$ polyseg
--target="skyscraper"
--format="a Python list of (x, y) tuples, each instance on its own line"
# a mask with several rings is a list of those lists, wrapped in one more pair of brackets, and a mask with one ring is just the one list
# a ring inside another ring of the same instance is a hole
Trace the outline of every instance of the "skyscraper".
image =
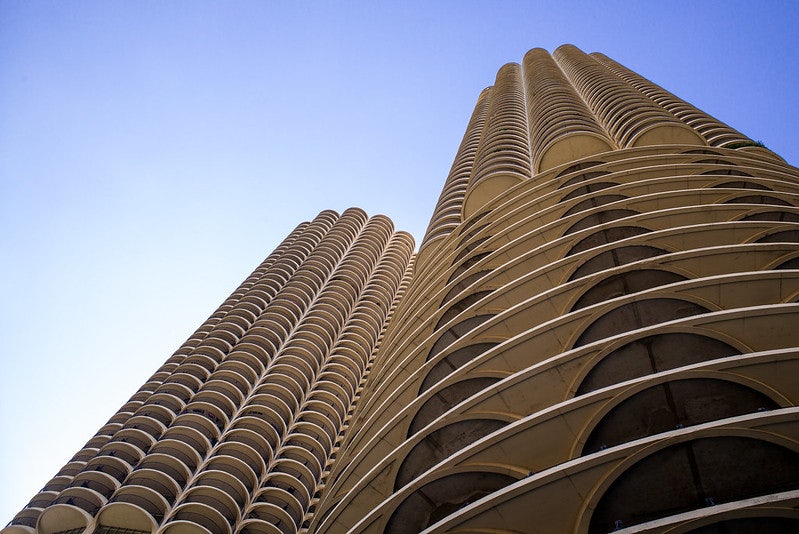
[(494, 85), (482, 91), (417, 255), (409, 235), (394, 232), (388, 219), (351, 209), (340, 216), (329, 211), (299, 226), (2, 532), (137, 534), (141, 533), (446, 532), (719, 532), (795, 532), (799, 523), (799, 380), (799, 172), (768, 149), (603, 55), (564, 45), (551, 54), (537, 48), (499, 70)]

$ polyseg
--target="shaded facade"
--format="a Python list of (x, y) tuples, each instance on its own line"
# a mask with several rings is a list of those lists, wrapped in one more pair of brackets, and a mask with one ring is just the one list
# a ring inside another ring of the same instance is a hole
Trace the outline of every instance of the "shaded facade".
[(418, 254), (409, 235), (394, 232), (389, 219), (352, 209), (339, 216), (329, 211), (298, 227), (2, 532), (151, 533), (433, 532), (650, 533), (794, 532), (799, 530), (799, 303), (799, 172), (766, 148), (605, 56), (564, 45), (551, 54), (538, 48), (499, 70), (495, 84), (481, 93)]
[(797, 170), (755, 142), (606, 57), (566, 45), (551, 54), (537, 48), (499, 70), (495, 84), (481, 93), (415, 262), (414, 276), (389, 326), (310, 528), (313, 532), (537, 532), (541, 533), (648, 532), (797, 532), (796, 498), (799, 485), (797, 427), (799, 314), (799, 186)]

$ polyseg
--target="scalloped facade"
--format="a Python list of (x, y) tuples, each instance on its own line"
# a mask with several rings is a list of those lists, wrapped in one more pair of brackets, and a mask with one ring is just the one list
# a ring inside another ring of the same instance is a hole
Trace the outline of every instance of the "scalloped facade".
[(588, 534), (614, 532), (721, 534), (799, 532), (799, 171), (762, 146), (607, 57), (565, 44), (552, 54), (537, 48), (499, 70), (495, 84), (481, 93), (418, 254), (409, 235), (394, 231), (389, 219), (352, 209), (340, 215), (328, 211), (299, 226), (10, 523), (2, 534), (345, 533), (492, 532)]

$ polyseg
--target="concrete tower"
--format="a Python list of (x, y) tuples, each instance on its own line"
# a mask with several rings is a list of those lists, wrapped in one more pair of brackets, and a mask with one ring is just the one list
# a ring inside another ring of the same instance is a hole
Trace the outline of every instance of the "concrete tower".
[(388, 329), (310, 527), (313, 532), (415, 533), (426, 529), (430, 532), (602, 533), (618, 530), (665, 533), (798, 532), (799, 483), (799, 359), (799, 173), (770, 151), (601, 54), (588, 55), (567, 44), (551, 55), (540, 48), (529, 51), (521, 63), (502, 66), (493, 85), (481, 94), (416, 259), (414, 275)]
[(325, 213), (299, 226), (1, 533), (149, 534), (505, 532), (553, 534), (622, 532), (718, 534), (799, 531), (799, 172), (766, 148), (601, 54), (586, 54), (567, 44), (551, 54), (538, 48), (499, 70), (495, 84), (481, 93), (418, 254), (412, 256), (413, 240), (380, 215), (369, 220), (361, 210)]
[(394, 233), (390, 219), (378, 215), (370, 219), (359, 209), (346, 210), (341, 216), (329, 211), (297, 227), (193, 335), (30, 502), (2, 532), (138, 534), (155, 532), (224, 534), (234, 532), (269, 533), (296, 532), (313, 510), (314, 496), (328, 472), (387, 316), (391, 311), (413, 250), (413, 240), (407, 233)]

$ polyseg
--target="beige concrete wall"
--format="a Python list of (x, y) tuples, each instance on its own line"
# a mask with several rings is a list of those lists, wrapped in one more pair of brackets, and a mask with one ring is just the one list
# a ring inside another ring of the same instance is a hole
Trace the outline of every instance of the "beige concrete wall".
[[(742, 136), (705, 116), (688, 125), (685, 103), (650, 99), (657, 89), (604, 57), (599, 60), (566, 46), (555, 56), (563, 70), (549, 83), (596, 131), (614, 150), (605, 149), (545, 168), (531, 159), (529, 176), (496, 189), (468, 208), (475, 182), (466, 191), (463, 222), (417, 258), (413, 279), (389, 326), (310, 530), (324, 532), (606, 532), (617, 528), (651, 532), (683, 532), (711, 525), (767, 529), (793, 525), (799, 457), (796, 373), (799, 369), (799, 273), (799, 173), (769, 153), (707, 147), (703, 135), (715, 130), (714, 145)], [(552, 68), (553, 61), (534, 49), (523, 65)], [(635, 102), (643, 116), (626, 115), (624, 102)], [(651, 466), (670, 461), (671, 480)], [(547, 85), (524, 71), (528, 89)], [(499, 72), (516, 79), (514, 65)], [(559, 89), (569, 78), (574, 88)], [(533, 146), (547, 145), (533, 135)], [(533, 112), (546, 116), (541, 103)]]
[(552, 55), (538, 48), (499, 69), (495, 85), (481, 93), (417, 256), (410, 235), (394, 232), (390, 219), (351, 208), (341, 215), (328, 211), (299, 226), (6, 527), (2, 533), (100, 533), (126, 527), (128, 533), (465, 532), (645, 532), (796, 531), (799, 470), (799, 218), (799, 172), (766, 149), (605, 56), (564, 45)]

